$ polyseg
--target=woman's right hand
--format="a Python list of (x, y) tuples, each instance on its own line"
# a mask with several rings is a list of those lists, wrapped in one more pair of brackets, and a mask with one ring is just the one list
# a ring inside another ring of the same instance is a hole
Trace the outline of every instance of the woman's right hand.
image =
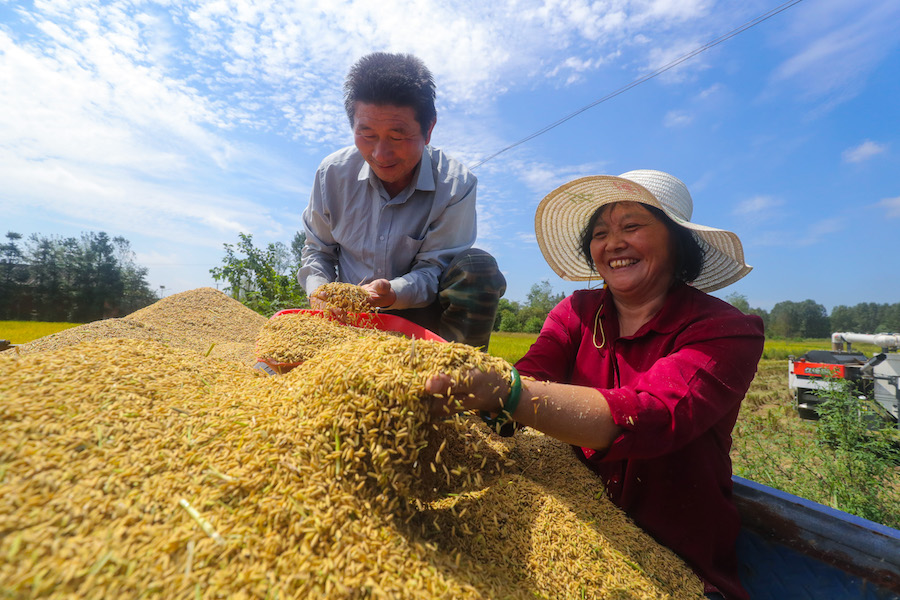
[(433, 376), (426, 382), (425, 390), (431, 397), (431, 413), (436, 416), (444, 416), (466, 410), (476, 410), (496, 413), (500, 411), (503, 402), (510, 394), (510, 382), (498, 373), (492, 372), (484, 372), (477, 369), (472, 369), (459, 381), (455, 381), (447, 374), (437, 374)]

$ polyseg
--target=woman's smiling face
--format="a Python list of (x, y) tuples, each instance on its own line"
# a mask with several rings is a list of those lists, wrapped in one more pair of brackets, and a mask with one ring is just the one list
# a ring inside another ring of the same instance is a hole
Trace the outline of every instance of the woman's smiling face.
[(616, 297), (638, 301), (652, 298), (660, 294), (665, 294), (675, 279), (675, 252), (672, 237), (667, 227), (640, 202), (618, 202), (611, 205), (599, 215), (593, 228), (590, 249), (592, 259), (598, 273)]

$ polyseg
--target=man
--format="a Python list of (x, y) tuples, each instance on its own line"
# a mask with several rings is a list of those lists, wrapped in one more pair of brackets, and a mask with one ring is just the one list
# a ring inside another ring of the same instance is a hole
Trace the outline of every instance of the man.
[(317, 170), (309, 204), (302, 216), (307, 239), (298, 276), (314, 307), (327, 299), (316, 291), (322, 284), (338, 281), (362, 285), (368, 292), (371, 305), (419, 324), (450, 340), (487, 348), (500, 296), (505, 292), (506, 283), (492, 255), (472, 247), (476, 237), (476, 178), (464, 165), (429, 144), (436, 121), (434, 80), (428, 68), (414, 55), (375, 53), (363, 57), (350, 69), (344, 85), (346, 110), (356, 143), (325, 158)]

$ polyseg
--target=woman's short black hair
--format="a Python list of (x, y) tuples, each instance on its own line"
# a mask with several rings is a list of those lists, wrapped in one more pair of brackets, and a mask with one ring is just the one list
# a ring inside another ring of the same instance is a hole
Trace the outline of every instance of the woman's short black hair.
[(421, 60), (411, 54), (395, 54), (376, 52), (360, 58), (351, 68), (344, 83), (345, 109), (352, 128), (354, 124), (355, 103), (360, 102), (376, 105), (392, 105), (413, 108), (423, 134), (427, 136), (428, 130), (436, 119), (435, 98), (435, 84), (431, 73)]
[[(704, 259), (704, 251), (695, 235), (688, 229), (679, 225), (665, 214), (661, 209), (647, 204), (642, 204), (647, 210), (664, 224), (669, 231), (673, 241), (676, 254), (675, 261), (675, 276), (678, 281), (690, 283), (699, 277), (703, 267)], [(600, 207), (593, 213), (580, 237), (581, 251), (586, 260), (589, 267), (596, 272), (596, 268), (592, 258), (590, 248), (594, 227), (599, 219), (613, 204), (607, 204)]]

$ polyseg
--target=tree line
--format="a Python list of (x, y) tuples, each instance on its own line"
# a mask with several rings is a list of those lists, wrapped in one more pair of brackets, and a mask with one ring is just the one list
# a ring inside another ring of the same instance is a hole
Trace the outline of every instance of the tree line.
[[(85, 233), (79, 238), (44, 237), (34, 233), (23, 243), (20, 233), (7, 232), (6, 243), (0, 244), (0, 320), (33, 320), (83, 322), (126, 315), (159, 299), (146, 282), (148, 270), (136, 264), (128, 241), (121, 237), (110, 238), (106, 233)], [(250, 234), (240, 233), (237, 244), (224, 244), (225, 255), (220, 266), (210, 270), (213, 279), (227, 283), (224, 292), (265, 317), (286, 308), (309, 308), (307, 295), (296, 279), (306, 236), (296, 232), (289, 246), (278, 241), (257, 249)], [(879, 333), (900, 331), (900, 304), (861, 303), (854, 306), (836, 306), (829, 315), (824, 306), (812, 300), (779, 302), (770, 311), (750, 307), (746, 296), (733, 294), (724, 299), (744, 312), (760, 316), (765, 324), (766, 336), (776, 338), (824, 338), (836, 332)], [(549, 311), (566, 295), (555, 291), (547, 280), (532, 285), (524, 303), (501, 298), (494, 326), (494, 331), (538, 333)]]
[[(788, 301), (779, 302), (769, 311), (758, 308), (751, 308), (745, 295), (734, 293), (724, 299), (743, 312), (760, 316), (764, 323), (767, 337), (778, 338), (828, 338), (835, 332), (878, 333), (900, 332), (900, 303), (889, 304), (861, 303), (854, 306), (836, 306), (829, 315), (824, 306), (809, 299), (800, 302)], [(544, 281), (531, 287), (526, 303), (519, 303), (501, 299), (494, 330), (501, 331), (538, 333), (550, 309), (563, 299), (564, 293), (554, 294), (548, 281)]]
[(105, 233), (84, 233), (78, 238), (33, 234), (24, 240), (21, 234), (9, 231), (0, 247), (0, 320), (27, 320), (86, 323), (106, 318), (123, 316), (151, 304), (159, 299), (146, 282), (147, 268), (137, 265), (129, 242), (123, 237), (111, 237)]

